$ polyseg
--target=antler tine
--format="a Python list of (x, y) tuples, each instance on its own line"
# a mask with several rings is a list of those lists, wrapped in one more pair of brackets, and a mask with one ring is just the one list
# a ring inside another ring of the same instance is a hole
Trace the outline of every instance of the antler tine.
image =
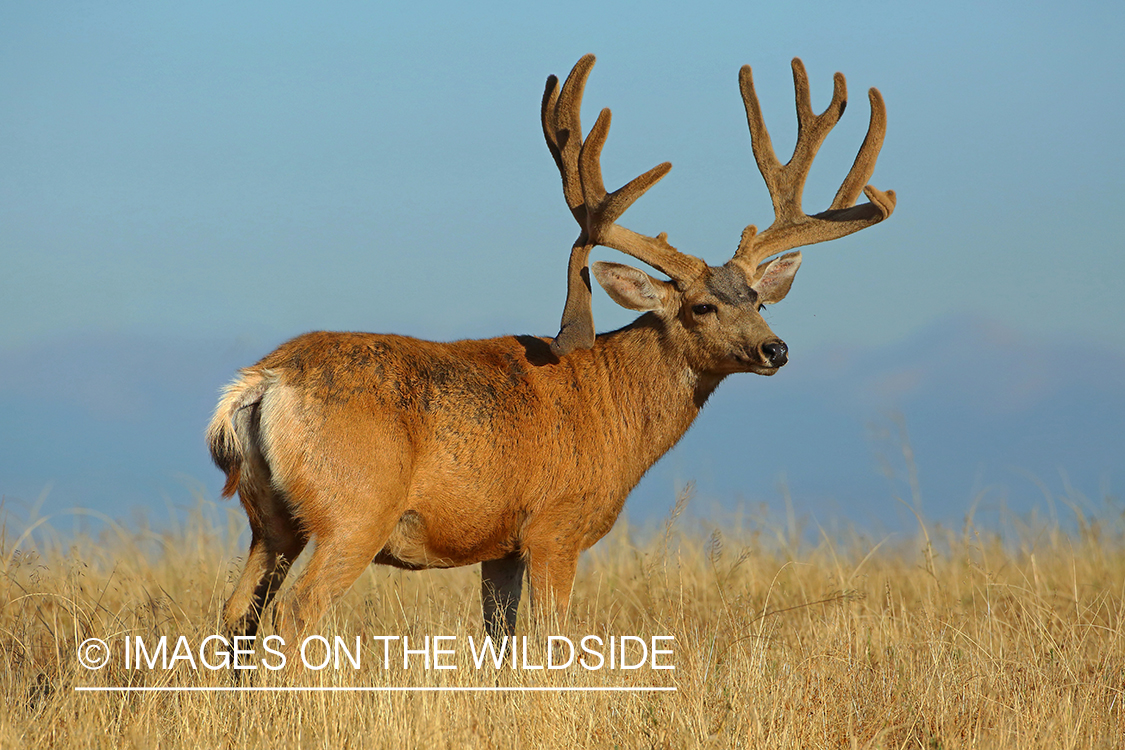
[(869, 127), (863, 143), (851, 168), (830, 206), (831, 209), (841, 209), (853, 206), (873, 173), (886, 131), (886, 115), (885, 104), (879, 91), (875, 87), (868, 91), (871, 111)]
[(590, 300), (590, 286), (587, 265), (589, 253), (594, 245), (599, 244), (624, 252), (651, 265), (674, 279), (685, 280), (693, 278), (707, 266), (702, 260), (679, 252), (667, 243), (665, 233), (651, 238), (614, 224), (624, 211), (670, 170), (671, 165), (666, 162), (651, 169), (612, 193), (606, 193), (600, 167), (600, 155), (608, 135), (611, 117), (609, 109), (603, 109), (589, 135), (583, 140), (580, 121), (580, 110), (584, 86), (595, 61), (593, 54), (580, 59), (560, 89), (556, 76), (549, 76), (543, 99), (541, 113), (545, 138), (562, 176), (564, 196), (581, 229), (572, 249), (568, 265), (568, 293), (559, 333), (552, 344), (552, 351), (559, 357), (576, 348), (590, 348), (595, 340)]
[(601, 111), (595, 124), (586, 138), (580, 155), (579, 166), (586, 205), (590, 214), (588, 225), (591, 241), (626, 253), (648, 264), (679, 281), (690, 281), (706, 267), (704, 261), (677, 250), (667, 242), (666, 232), (654, 237), (639, 234), (616, 224), (616, 220), (639, 198), (670, 171), (672, 165), (666, 161), (652, 168), (612, 193), (606, 194), (600, 166), (600, 155), (608, 135), (612, 114), (607, 107)]
[(545, 138), (562, 176), (565, 200), (581, 226), (585, 228), (586, 221), (583, 194), (578, 168), (578, 163), (582, 145), (582, 133), (580, 113), (585, 84), (596, 60), (593, 54), (586, 54), (578, 61), (560, 90), (557, 77), (552, 75), (548, 78), (541, 111), (541, 116)]
[[(753, 282), (760, 274), (762, 260), (789, 249), (841, 237), (877, 223), (890, 215), (895, 205), (894, 191), (883, 192), (865, 183), (872, 175), (885, 132), (886, 115), (882, 97), (876, 89), (870, 89), (871, 119), (866, 137), (852, 166), (828, 210), (811, 216), (804, 213), (802, 206), (803, 188), (816, 153), (845, 110), (847, 101), (846, 80), (841, 73), (835, 73), (833, 98), (821, 115), (813, 114), (807, 74), (801, 61), (796, 57), (792, 62), (799, 133), (793, 156), (787, 164), (781, 165), (774, 152), (754, 88), (750, 65), (740, 70), (740, 84), (755, 158), (772, 200), (775, 216), (774, 222), (759, 235), (753, 225), (747, 227), (733, 259)], [(861, 188), (870, 202), (855, 207)]]
[(576, 348), (590, 348), (596, 340), (591, 305), (591, 289), (587, 265), (589, 254), (593, 246), (588, 240), (586, 212), (578, 167), (582, 141), (580, 115), (582, 97), (586, 81), (596, 59), (588, 53), (578, 61), (560, 90), (558, 78), (553, 74), (548, 77), (541, 108), (541, 119), (546, 142), (560, 172), (565, 200), (582, 230), (573, 245), (568, 262), (567, 280), (567, 294), (560, 330), (551, 346), (558, 357)]
[(786, 175), (791, 181), (791, 204), (787, 207), (794, 216), (802, 216), (801, 200), (804, 186), (813, 161), (828, 134), (837, 123), (846, 108), (847, 93), (845, 76), (838, 72), (834, 75), (834, 88), (832, 100), (822, 115), (814, 115), (811, 106), (811, 96), (807, 73), (802, 62), (795, 57), (792, 64), (798, 121), (798, 137), (793, 156), (786, 166), (792, 172)]

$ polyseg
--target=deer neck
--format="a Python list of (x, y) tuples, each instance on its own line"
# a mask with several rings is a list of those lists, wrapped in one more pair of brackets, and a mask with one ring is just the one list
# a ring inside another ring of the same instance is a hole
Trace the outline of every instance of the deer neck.
[(602, 407), (608, 429), (643, 460), (654, 462), (677, 442), (691, 425), (707, 399), (725, 376), (701, 374), (690, 367), (682, 352), (668, 336), (664, 323), (654, 314), (645, 314), (625, 328), (598, 336), (592, 351), (591, 365), (601, 371), (600, 376), (609, 379)]

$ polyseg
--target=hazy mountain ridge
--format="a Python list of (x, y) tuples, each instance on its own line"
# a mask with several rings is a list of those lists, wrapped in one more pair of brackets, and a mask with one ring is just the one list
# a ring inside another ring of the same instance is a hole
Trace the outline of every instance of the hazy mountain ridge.
[(837, 349), (811, 354), (811, 368), (804, 368), (791, 379), (796, 383), (807, 379), (837, 386), (837, 393), (867, 407), (911, 404), (941, 395), (960, 395), (965, 405), (989, 414), (1015, 413), (1042, 406), (1067, 389), (1093, 389), (1121, 396), (1125, 387), (1125, 355), (1078, 341), (1026, 341), (1016, 332), (992, 321), (968, 315), (935, 323), (904, 342), (876, 349)]

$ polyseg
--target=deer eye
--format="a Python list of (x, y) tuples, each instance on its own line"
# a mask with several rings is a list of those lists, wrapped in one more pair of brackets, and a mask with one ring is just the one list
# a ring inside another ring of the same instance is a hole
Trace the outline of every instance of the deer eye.
[(711, 304), (697, 304), (692, 307), (692, 312), (696, 315), (703, 315), (715, 313), (717, 309), (715, 305)]

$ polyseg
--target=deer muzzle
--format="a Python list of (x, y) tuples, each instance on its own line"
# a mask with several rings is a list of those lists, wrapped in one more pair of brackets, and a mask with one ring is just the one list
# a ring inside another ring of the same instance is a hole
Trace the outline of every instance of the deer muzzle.
[(763, 359), (769, 366), (777, 368), (785, 365), (788, 360), (787, 354), (788, 350), (787, 345), (779, 339), (762, 344), (761, 351)]

